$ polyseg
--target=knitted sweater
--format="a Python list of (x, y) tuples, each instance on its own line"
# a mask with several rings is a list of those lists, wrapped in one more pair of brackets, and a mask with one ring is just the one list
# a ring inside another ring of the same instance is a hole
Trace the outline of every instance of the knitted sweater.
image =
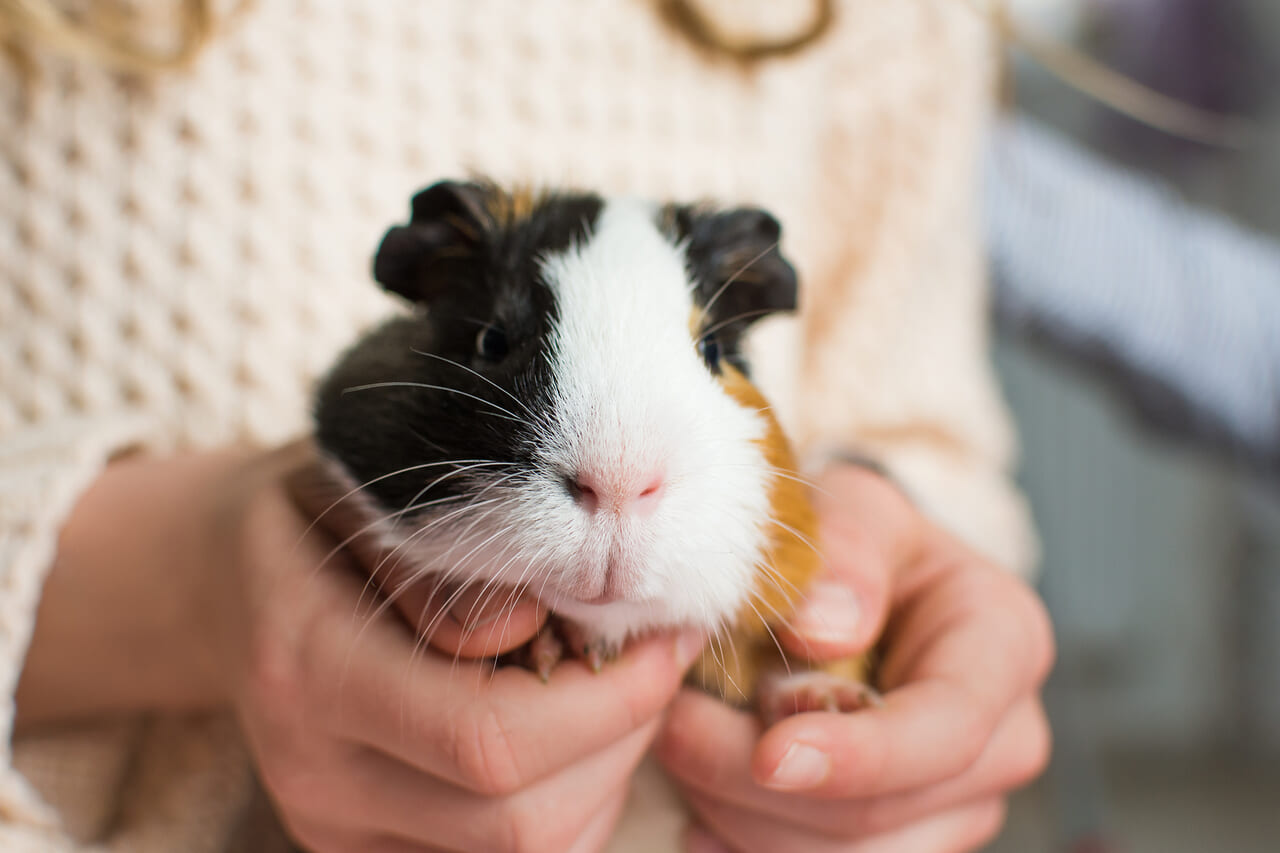
[[(1023, 569), (1033, 549), (1024, 507), (1007, 479), (1013, 441), (986, 359), (985, 289), (974, 210), (978, 152), (991, 98), (993, 34), (979, 4), (957, 0), (842, 0), (832, 30), (804, 53), (747, 66), (709, 55), (669, 28), (649, 0), (620, 0), (585, 10), (574, 0), (367, 3), (360, 0), (259, 0), (234, 18), (191, 70), (143, 82), (37, 52), (34, 76), (0, 68), (0, 586), (0, 812), (0, 850), (218, 851), (226, 848), (252, 784), (235, 726), (224, 716), (113, 721), (10, 741), (13, 693), (58, 530), (77, 499), (114, 453), (137, 446), (159, 453), (238, 442), (277, 443), (308, 430), (308, 394), (316, 376), (357, 333), (397, 306), (368, 281), (368, 256), (386, 225), (403, 218), (410, 192), (440, 177), (481, 171), (495, 178), (668, 198), (749, 201), (777, 213), (803, 284), (801, 314), (763, 327), (752, 342), (757, 373), (804, 454), (814, 463), (835, 448), (855, 448), (882, 461), (926, 511), (1002, 562)], [(809, 4), (699, 0), (726, 29), (773, 34), (803, 26)]]

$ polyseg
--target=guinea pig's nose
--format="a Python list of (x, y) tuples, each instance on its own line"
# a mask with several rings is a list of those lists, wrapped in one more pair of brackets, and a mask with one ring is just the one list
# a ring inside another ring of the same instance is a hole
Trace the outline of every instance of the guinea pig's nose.
[(605, 511), (646, 517), (654, 512), (664, 491), (665, 477), (661, 472), (654, 472), (647, 476), (637, 478), (609, 477), (593, 472), (579, 472), (566, 478), (566, 488), (578, 504), (589, 514)]

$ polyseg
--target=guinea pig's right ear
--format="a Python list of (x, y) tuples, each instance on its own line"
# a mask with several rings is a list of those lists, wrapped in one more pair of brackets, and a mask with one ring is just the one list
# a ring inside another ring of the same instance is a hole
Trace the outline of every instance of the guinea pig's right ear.
[(675, 237), (685, 243), (689, 264), (694, 274), (702, 304), (710, 307), (707, 314), (712, 323), (723, 329), (722, 337), (735, 337), (758, 319), (773, 313), (794, 311), (797, 306), (797, 278), (795, 270), (780, 250), (781, 226), (768, 211), (751, 207), (717, 210), (693, 206), (675, 206), (666, 211), (668, 226)]
[(429, 302), (453, 281), (460, 265), (473, 260), (493, 224), (490, 209), (494, 188), (483, 184), (468, 182), (442, 181), (420, 191), (412, 198), (410, 223), (392, 227), (385, 235), (374, 258), (373, 277), (387, 290), (415, 302)]

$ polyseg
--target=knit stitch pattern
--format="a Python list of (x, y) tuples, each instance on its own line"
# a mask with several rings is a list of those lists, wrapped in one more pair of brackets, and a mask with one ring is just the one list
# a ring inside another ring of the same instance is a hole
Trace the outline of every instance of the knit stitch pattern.
[[(386, 226), (405, 217), (410, 193), (437, 178), (481, 172), (495, 179), (656, 197), (757, 203), (777, 213), (805, 287), (800, 318), (767, 323), (753, 344), (760, 380), (811, 463), (850, 446), (875, 456), (939, 519), (1007, 565), (1024, 568), (1032, 554), (1025, 509), (1007, 479), (1014, 444), (986, 361), (983, 270), (975, 229), (973, 181), (990, 96), (992, 33), (978, 3), (944, 0), (842, 1), (833, 30), (800, 55), (748, 67), (708, 55), (671, 31), (647, 0), (586, 6), (573, 0), (368, 3), (357, 0), (259, 0), (232, 20), (190, 71), (142, 81), (36, 51), (33, 76), (0, 67), (0, 319), (0, 713), (0, 742), (9, 743), (13, 692), (58, 532), (75, 501), (112, 455), (132, 446), (165, 453), (237, 442), (269, 445), (306, 431), (314, 379), (357, 334), (398, 306), (369, 282), (369, 256)], [(21, 770), (0, 770), (0, 846), (7, 850), (217, 851), (238, 803), (246, 766), (233, 734), (214, 720), (166, 721), (144, 726), (119, 744), (133, 757), (119, 773), (87, 771), (109, 764), (98, 747), (20, 739), (14, 745)], [(783, 26), (768, 2), (705, 2), (706, 10), (743, 28)]]

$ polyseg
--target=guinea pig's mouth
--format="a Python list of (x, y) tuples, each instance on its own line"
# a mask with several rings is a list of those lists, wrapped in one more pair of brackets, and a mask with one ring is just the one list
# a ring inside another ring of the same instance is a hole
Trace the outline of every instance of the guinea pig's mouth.
[(633, 559), (628, 559), (620, 548), (614, 545), (600, 570), (589, 572), (571, 592), (571, 596), (580, 603), (591, 605), (603, 605), (623, 601), (637, 602), (643, 568)]
[(567, 597), (585, 605), (608, 605), (620, 601), (635, 601), (636, 594), (640, 590), (635, 578), (635, 571), (629, 566), (624, 566), (614, 556), (605, 564), (603, 573), (593, 573), (566, 591)]
[(555, 592), (547, 598), (557, 599), (558, 603), (575, 605), (600, 606), (621, 603), (640, 605), (647, 604), (649, 596), (644, 588), (645, 566), (642, 560), (615, 545), (606, 556), (578, 564), (554, 582)]

